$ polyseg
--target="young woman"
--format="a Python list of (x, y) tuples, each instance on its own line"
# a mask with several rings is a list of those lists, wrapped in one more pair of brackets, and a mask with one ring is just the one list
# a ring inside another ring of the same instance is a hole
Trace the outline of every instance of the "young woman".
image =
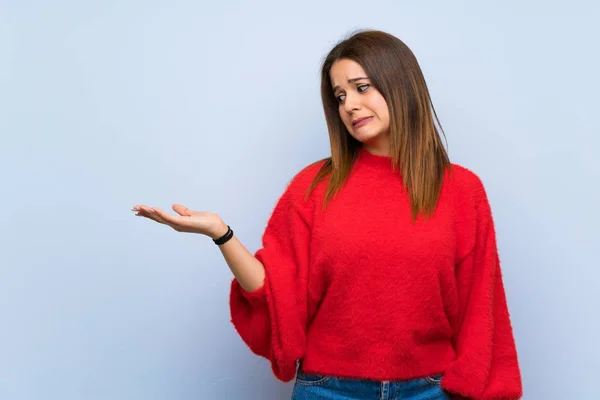
[(233, 274), (230, 298), (232, 321), (241, 337), (253, 352), (270, 360), (275, 376), (284, 382), (296, 378), (293, 399), (480, 399), (501, 400), (519, 399), (522, 394), (521, 375), (503, 285), (491, 210), (482, 182), (472, 171), (450, 162), (435, 124), (439, 125), (421, 69), (409, 48), (396, 37), (380, 31), (361, 31), (337, 44), (323, 61), (321, 92), (331, 145), (331, 157), (308, 166), (294, 176), (275, 207), (263, 235), (263, 247), (252, 256), (217, 214), (192, 211), (178, 204), (173, 207), (178, 216), (142, 205), (134, 207), (137, 214), (186, 232), (194, 232), (210, 236), (220, 248)]

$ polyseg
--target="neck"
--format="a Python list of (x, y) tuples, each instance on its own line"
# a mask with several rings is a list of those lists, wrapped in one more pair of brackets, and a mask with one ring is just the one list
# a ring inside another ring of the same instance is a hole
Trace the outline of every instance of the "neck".
[(376, 139), (379, 139), (373, 143), (363, 143), (362, 148), (366, 151), (374, 155), (381, 156), (390, 157), (390, 143), (388, 134), (383, 136)]
[(386, 157), (390, 157), (390, 153), (389, 148), (383, 148), (373, 147), (365, 145), (363, 145), (362, 148), (369, 153), (373, 155)]

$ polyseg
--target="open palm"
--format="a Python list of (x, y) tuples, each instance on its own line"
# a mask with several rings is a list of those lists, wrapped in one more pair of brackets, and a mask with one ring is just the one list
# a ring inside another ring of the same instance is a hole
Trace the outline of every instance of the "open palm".
[[(144, 205), (135, 205), (132, 210), (137, 212), (136, 215), (150, 219), (169, 226), (179, 232), (200, 233), (215, 238), (226, 232), (226, 227), (218, 215), (211, 212), (205, 212), (193, 211), (182, 205), (175, 204), (171, 207), (178, 215), (173, 215), (155, 207), (151, 207)], [(221, 232), (225, 226), (225, 231)]]

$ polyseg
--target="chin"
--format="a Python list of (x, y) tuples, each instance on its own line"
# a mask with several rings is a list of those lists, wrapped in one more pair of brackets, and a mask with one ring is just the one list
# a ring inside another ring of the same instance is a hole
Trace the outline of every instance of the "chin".
[(358, 141), (364, 144), (365, 143), (376, 141), (379, 136), (381, 136), (380, 133), (364, 132), (353, 132), (351, 136), (352, 136)]

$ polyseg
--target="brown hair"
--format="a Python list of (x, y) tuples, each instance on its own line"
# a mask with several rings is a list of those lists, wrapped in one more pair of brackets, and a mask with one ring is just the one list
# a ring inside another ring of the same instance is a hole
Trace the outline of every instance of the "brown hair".
[(401, 40), (387, 33), (373, 30), (364, 30), (356, 33), (337, 44), (324, 59), (321, 72), (321, 95), (329, 134), (331, 149), (331, 157), (324, 159), (325, 163), (319, 171), (307, 191), (307, 197), (321, 181), (330, 175), (330, 179), (323, 204), (324, 209), (328, 202), (341, 188), (349, 176), (352, 165), (358, 154), (361, 144), (348, 133), (339, 115), (339, 104), (334, 96), (330, 76), (330, 69), (337, 60), (350, 59), (360, 64), (367, 74), (373, 85), (383, 96), (388, 106), (390, 117), (390, 152), (393, 168), (399, 171), (410, 200), (413, 223), (420, 212), (428, 217), (434, 212), (440, 195), (445, 169), (451, 169), (451, 164), (447, 153), (442, 144), (434, 118), (440, 130), (444, 133), (432, 103), (423, 74), (413, 53)]

